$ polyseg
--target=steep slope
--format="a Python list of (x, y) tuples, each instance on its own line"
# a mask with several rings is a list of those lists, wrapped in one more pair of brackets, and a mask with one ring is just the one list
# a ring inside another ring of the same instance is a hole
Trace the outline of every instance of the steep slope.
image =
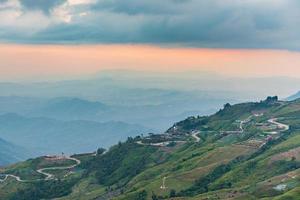
[[(212, 199), (293, 199), (299, 198), (300, 178), (300, 101), (287, 102), (279, 101), (277, 97), (268, 97), (265, 101), (254, 103), (246, 103), (234, 105), (226, 104), (223, 109), (211, 116), (191, 117), (174, 124), (165, 134), (142, 137), (129, 138), (126, 142), (117, 144), (105, 153), (99, 150), (99, 154), (92, 154), (74, 155), (82, 162), (70, 176), (59, 181), (51, 180), (41, 185), (37, 183), (26, 183), (18, 184), (13, 180), (10, 185), (0, 185), (0, 194), (9, 191), (4, 198), (9, 199), (23, 199), (29, 197), (48, 199), (55, 198), (62, 200), (116, 199), (120, 200), (165, 199), (191, 200)], [(66, 192), (62, 193), (59, 186), (64, 187)], [(23, 171), (21, 164), (18, 171)], [(15, 190), (17, 184), (20, 192)], [(51, 195), (47, 195), (51, 188)]]

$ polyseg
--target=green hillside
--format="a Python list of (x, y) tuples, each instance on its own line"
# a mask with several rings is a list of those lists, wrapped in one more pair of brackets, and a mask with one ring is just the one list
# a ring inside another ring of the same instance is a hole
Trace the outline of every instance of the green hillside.
[(300, 199), (300, 100), (288, 102), (278, 101), (277, 97), (268, 97), (265, 101), (253, 103), (245, 103), (234, 105), (227, 104), (214, 115), (190, 117), (175, 124), (163, 134), (159, 135), (152, 134), (130, 138), (125, 142), (117, 144), (106, 151), (99, 149), (97, 154), (89, 154), (73, 155), (73, 158), (80, 160), (79, 164), (69, 169), (51, 169), (45, 172), (53, 173), (53, 178), (47, 180), (36, 170), (49, 166), (72, 166), (72, 160), (64, 159), (60, 161), (43, 158), (34, 159), (5, 168), (1, 170), (3, 180), (6, 173), (16, 175), (27, 181), (19, 182), (14, 177), (7, 177), (0, 185), (0, 193), (1, 199), (33, 199), (82, 200), (106, 199), (127, 200), (144, 200), (171, 199), (178, 200), (189, 199), (193, 200), (206, 199), (234, 199), (245, 200), (260, 199), (265, 200), (278, 199)]

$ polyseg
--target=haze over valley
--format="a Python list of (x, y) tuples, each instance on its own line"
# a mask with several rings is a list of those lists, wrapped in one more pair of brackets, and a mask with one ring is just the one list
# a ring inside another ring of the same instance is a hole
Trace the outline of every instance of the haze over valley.
[(300, 0), (65, 0), (0, 0), (0, 200), (300, 200)]
[[(112, 145), (124, 140), (128, 137), (151, 133), (161, 133), (168, 129), (173, 123), (190, 116), (207, 115), (215, 112), (226, 103), (235, 103), (260, 99), (270, 93), (286, 95), (291, 91), (296, 91), (300, 79), (282, 78), (231, 78), (212, 73), (202, 72), (195, 72), (192, 76), (190, 72), (180, 74), (148, 73), (140, 71), (103, 71), (92, 77), (79, 80), (71, 80), (36, 82), (29, 81), (5, 83), (0, 83), (0, 138), (27, 150), (23, 157), (16, 157), (21, 159), (48, 154), (58, 154), (62, 152), (69, 154), (94, 151), (99, 147), (108, 148)], [(265, 84), (264, 88), (257, 88), (257, 84)], [(295, 88), (289, 86), (294, 84)]]

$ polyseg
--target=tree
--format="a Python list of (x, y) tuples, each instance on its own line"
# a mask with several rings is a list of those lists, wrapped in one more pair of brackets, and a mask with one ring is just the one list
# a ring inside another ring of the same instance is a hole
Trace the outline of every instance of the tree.
[(266, 100), (267, 103), (271, 103), (279, 101), (278, 100), (278, 96), (268, 96)]
[(122, 142), (120, 140), (118, 143), (118, 144), (119, 149), (122, 145)]
[(102, 148), (98, 148), (97, 151), (97, 155), (101, 155), (107, 150), (103, 148)]
[(171, 190), (169, 196), (170, 197), (176, 197), (176, 190), (172, 189)]
[(136, 200), (146, 200), (147, 196), (147, 194), (146, 190), (141, 190), (143, 191), (139, 192), (137, 197)]
[(230, 108), (231, 106), (231, 104), (230, 103), (226, 103), (224, 106), (224, 109)]
[(152, 194), (152, 200), (159, 200), (157, 196), (153, 191)]

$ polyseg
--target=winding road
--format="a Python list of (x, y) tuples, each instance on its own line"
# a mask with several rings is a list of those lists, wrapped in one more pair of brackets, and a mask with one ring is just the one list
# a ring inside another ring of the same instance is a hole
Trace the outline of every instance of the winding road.
[(76, 163), (76, 164), (69, 166), (56, 167), (52, 167), (44, 168), (37, 170), (37, 172), (46, 176), (47, 177), (43, 180), (49, 180), (54, 179), (54, 175), (43, 171), (56, 170), (65, 170), (74, 168), (80, 164), (81, 164), (81, 161), (75, 158), (70, 157), (66, 157), (66, 159), (75, 161)]
[(244, 120), (241, 120), (240, 122), (240, 126), (239, 127), (242, 134), (244, 131), (243, 125), (251, 121), (251, 119), (253, 116), (254, 115), (250, 115), (249, 117)]
[(280, 132), (289, 130), (290, 126), (289, 128), (289, 125), (284, 124), (277, 121), (279, 119), (275, 118), (271, 118), (273, 119), (269, 119), (268, 122), (273, 124), (277, 126), (279, 130), (280, 129), (281, 129)]
[[(276, 125), (278, 129), (281, 129), (279, 130), (272, 131), (270, 132), (266, 132), (269, 133), (271, 135), (276, 135), (280, 133), (281, 132), (282, 132), (286, 131), (290, 129), (290, 126), (279, 122), (278, 121), (277, 122), (278, 118), (272, 118), (268, 120), (266, 120), (270, 123)], [(267, 142), (263, 142), (260, 146), (261, 147), (265, 145), (266, 143)]]
[(196, 136), (201, 132), (199, 131), (193, 131), (192, 133), (192, 137), (197, 141), (195, 142), (200, 142), (201, 138), (200, 140), (200, 137)]
[(19, 176), (17, 176), (10, 174), (1, 174), (6, 177), (4, 179), (0, 179), (0, 182), (3, 182), (7, 180), (9, 176), (10, 177), (15, 179), (19, 182), (28, 182), (26, 180), (22, 180)]
[(76, 162), (77, 163), (70, 166), (51, 167), (43, 168), (37, 170), (37, 172), (45, 176), (47, 176), (43, 179), (28, 180), (24, 180), (20, 178), (21, 177), (15, 175), (9, 174), (0, 174), (0, 175), (4, 176), (4, 179), (0, 179), (0, 182), (4, 182), (10, 177), (15, 179), (16, 181), (21, 182), (29, 182), (45, 180), (45, 181), (50, 180), (51, 180), (55, 179), (53, 174), (51, 174), (43, 171), (50, 170), (65, 170), (74, 168), (80, 164), (81, 164), (81, 161), (78, 159), (71, 157), (66, 157), (67, 160), (72, 160)]

